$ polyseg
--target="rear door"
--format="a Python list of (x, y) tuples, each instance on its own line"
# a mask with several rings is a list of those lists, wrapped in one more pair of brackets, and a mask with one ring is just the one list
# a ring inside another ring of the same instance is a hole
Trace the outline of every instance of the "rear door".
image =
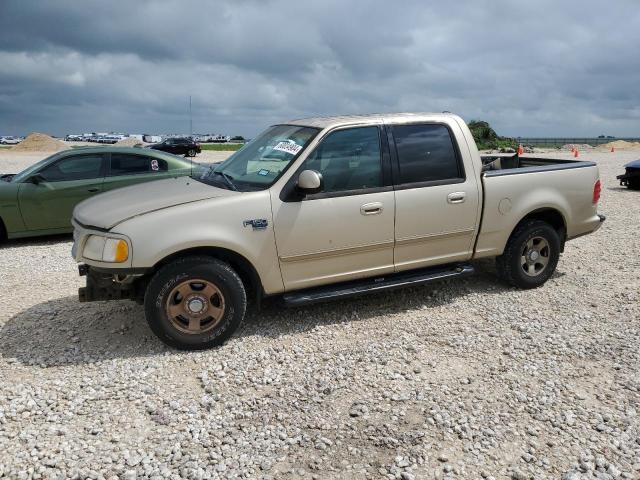
[(107, 191), (135, 184), (166, 178), (172, 175), (166, 160), (152, 157), (143, 154), (121, 153), (111, 153), (106, 175), (103, 185), (103, 190)]
[(105, 154), (92, 153), (64, 157), (42, 169), (39, 173), (46, 181), (36, 184), (27, 182), (20, 184), (19, 193), (19, 205), (27, 230), (59, 229), (71, 228), (71, 218), (74, 207), (83, 200), (101, 192), (106, 161)]
[(396, 204), (394, 260), (396, 271), (400, 271), (446, 263), (467, 260), (471, 258), (479, 210), (479, 191), (473, 172), (466, 172), (461, 152), (455, 134), (457, 125), (452, 129), (450, 125), (442, 123), (394, 124), (388, 127), (394, 166), (395, 200)]

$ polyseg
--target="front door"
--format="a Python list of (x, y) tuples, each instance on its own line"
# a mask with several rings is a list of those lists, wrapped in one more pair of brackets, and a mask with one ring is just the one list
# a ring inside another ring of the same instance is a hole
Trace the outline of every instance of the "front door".
[(290, 181), (295, 182), (301, 170), (315, 170), (322, 174), (324, 186), (322, 192), (301, 198), (281, 198), (282, 192), (272, 192), (273, 219), (280, 266), (286, 291), (393, 272), (394, 214), (394, 194), (386, 167), (389, 161), (387, 143), (379, 126), (364, 126), (340, 129), (329, 134), (308, 157)]
[(471, 259), (479, 212), (479, 191), (473, 172), (465, 172), (462, 155), (452, 131), (446, 124), (428, 124), (397, 125), (390, 127), (395, 146), (392, 152), (395, 158), (394, 182), (396, 191), (395, 260), (396, 271), (400, 271), (440, 264)]
[(23, 219), (28, 230), (62, 229), (72, 230), (71, 220), (73, 209), (81, 201), (101, 192), (104, 173), (104, 154), (84, 154), (65, 157), (49, 165), (37, 173), (45, 180), (37, 184), (27, 182), (20, 184), (19, 193), (19, 204)]

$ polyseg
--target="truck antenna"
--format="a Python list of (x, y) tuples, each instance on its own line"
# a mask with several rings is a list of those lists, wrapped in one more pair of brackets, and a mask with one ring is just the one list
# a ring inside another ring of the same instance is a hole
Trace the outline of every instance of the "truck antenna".
[(193, 136), (193, 132), (192, 115), (192, 98), (190, 94), (189, 99), (189, 107), (190, 125), (190, 135)]

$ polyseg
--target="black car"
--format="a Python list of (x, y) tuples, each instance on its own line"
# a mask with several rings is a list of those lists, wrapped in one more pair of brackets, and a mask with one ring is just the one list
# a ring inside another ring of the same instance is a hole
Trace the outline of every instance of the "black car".
[(629, 163), (625, 165), (625, 173), (616, 177), (620, 182), (621, 185), (626, 186), (630, 189), (636, 190), (640, 190), (640, 160), (636, 160)]
[(197, 153), (201, 153), (201, 149), (200, 145), (189, 138), (168, 138), (162, 142), (149, 146), (149, 148), (166, 152), (178, 155), (184, 155), (190, 157), (195, 157)]

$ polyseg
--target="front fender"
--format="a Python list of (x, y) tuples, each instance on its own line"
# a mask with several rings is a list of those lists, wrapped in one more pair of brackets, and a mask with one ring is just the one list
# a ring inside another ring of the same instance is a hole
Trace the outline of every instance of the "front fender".
[(267, 294), (280, 293), (284, 288), (277, 257), (271, 212), (270, 196), (268, 190), (212, 199), (170, 207), (132, 218), (114, 227), (113, 231), (125, 235), (132, 240), (133, 248), (132, 268), (151, 268), (166, 258), (186, 250), (201, 248), (220, 248), (232, 251), (248, 260), (254, 267)]

